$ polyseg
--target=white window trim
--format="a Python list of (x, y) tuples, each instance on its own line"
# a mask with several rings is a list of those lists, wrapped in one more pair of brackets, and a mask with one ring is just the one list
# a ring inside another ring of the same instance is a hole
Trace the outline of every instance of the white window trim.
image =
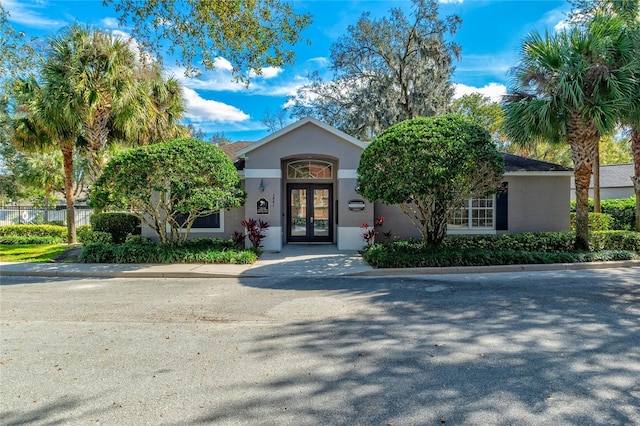
[(492, 209), (493, 213), (492, 220), (492, 227), (472, 227), (472, 216), (471, 211), (473, 210), (472, 203), (473, 199), (467, 200), (467, 209), (469, 213), (467, 220), (468, 225), (466, 227), (460, 226), (454, 226), (450, 224), (447, 224), (447, 234), (456, 235), (460, 235), (464, 234), (471, 235), (485, 235), (496, 234), (496, 196), (493, 194)]

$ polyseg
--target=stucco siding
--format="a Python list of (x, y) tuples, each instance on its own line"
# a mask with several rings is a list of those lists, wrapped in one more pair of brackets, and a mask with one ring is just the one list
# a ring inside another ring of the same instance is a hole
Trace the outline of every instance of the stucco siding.
[(357, 169), (362, 149), (341, 139), (312, 123), (308, 123), (283, 135), (277, 139), (254, 149), (247, 154), (245, 169), (281, 169), (281, 159), (298, 157), (303, 158), (308, 155), (323, 157), (332, 157), (339, 160), (340, 169)]
[(569, 213), (570, 203), (570, 176), (505, 176), (504, 182), (508, 182), (508, 232), (563, 231), (570, 229), (570, 217)]
[(409, 238), (415, 238), (422, 239), (421, 235), (410, 220), (401, 210), (398, 206), (392, 205), (386, 205), (380, 202), (375, 202), (375, 218), (383, 217), (384, 221), (383, 225), (379, 230), (379, 232), (391, 232), (391, 237), (397, 237), (402, 239)]

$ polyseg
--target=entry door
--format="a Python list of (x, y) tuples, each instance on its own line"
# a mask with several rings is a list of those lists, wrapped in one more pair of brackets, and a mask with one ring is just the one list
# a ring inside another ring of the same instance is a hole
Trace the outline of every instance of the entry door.
[(287, 217), (287, 242), (332, 242), (332, 184), (288, 184), (287, 189), (288, 196)]

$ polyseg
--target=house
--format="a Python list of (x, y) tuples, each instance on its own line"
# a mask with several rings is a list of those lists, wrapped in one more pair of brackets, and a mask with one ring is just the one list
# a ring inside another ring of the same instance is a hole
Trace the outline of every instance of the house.
[[(628, 198), (635, 195), (634, 188), (631, 178), (634, 174), (634, 163), (626, 164), (604, 165), (600, 166), (600, 195), (601, 199), (609, 199)], [(571, 199), (575, 201), (575, 184), (573, 178), (571, 180)], [(589, 190), (589, 197), (593, 199), (593, 178)]]
[[(235, 231), (241, 231), (240, 220), (247, 218), (260, 219), (270, 224), (263, 242), (265, 251), (278, 251), (286, 244), (315, 243), (336, 244), (339, 250), (359, 249), (363, 246), (362, 223), (371, 223), (382, 215), (385, 219), (384, 229), (401, 238), (420, 235), (398, 207), (365, 200), (356, 191), (357, 172), (360, 156), (367, 144), (313, 118), (304, 118), (254, 143), (235, 143), (221, 147), (234, 161), (247, 193), (246, 206), (217, 213), (216, 219), (201, 227), (194, 227), (191, 231), (194, 236), (215, 236), (227, 238)], [(572, 170), (553, 164), (504, 154), (505, 172), (502, 194), (484, 199), (470, 200), (468, 206), (457, 214), (449, 228), (449, 233), (495, 233), (537, 231), (560, 231), (569, 229), (570, 179)]]

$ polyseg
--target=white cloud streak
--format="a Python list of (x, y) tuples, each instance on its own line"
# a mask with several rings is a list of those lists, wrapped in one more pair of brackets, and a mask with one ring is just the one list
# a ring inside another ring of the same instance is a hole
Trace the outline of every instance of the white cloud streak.
[(250, 116), (236, 107), (217, 101), (204, 99), (194, 90), (189, 88), (183, 87), (183, 93), (186, 103), (186, 110), (185, 117), (191, 121), (197, 123), (207, 122), (226, 123), (234, 123), (249, 120)]
[(469, 94), (475, 93), (479, 93), (490, 98), (494, 102), (500, 102), (507, 91), (506, 86), (498, 83), (490, 83), (480, 88), (475, 87), (457, 83), (453, 85), (455, 90), (454, 98), (456, 99)]
[(39, 2), (28, 2), (9, 0), (4, 0), (2, 1), (4, 9), (9, 13), (9, 21), (24, 25), (30, 28), (41, 29), (45, 29), (49, 30), (53, 28), (55, 29), (67, 25), (67, 22), (51, 19), (39, 12), (39, 9), (45, 9), (47, 5)]

